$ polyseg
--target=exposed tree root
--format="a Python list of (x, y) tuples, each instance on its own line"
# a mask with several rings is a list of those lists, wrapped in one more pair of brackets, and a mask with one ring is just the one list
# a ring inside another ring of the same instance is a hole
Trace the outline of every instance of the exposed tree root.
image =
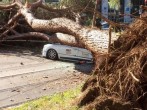
[[(83, 86), (81, 91), (83, 92), (89, 87), (95, 87), (97, 82), (96, 75), (92, 75), (86, 82)], [(89, 84), (90, 84), (90, 85), (89, 86)]]
[[(88, 79), (84, 85), (82, 90), (84, 94), (88, 93), (88, 89), (91, 87), (97, 89), (96, 91), (99, 93), (99, 96), (92, 102), (88, 104), (85, 108), (85, 110), (89, 110), (93, 109), (100, 110), (104, 109), (117, 110), (128, 110), (132, 109), (137, 106), (137, 108), (141, 107), (143, 110), (147, 110), (146, 106), (147, 96), (146, 94), (147, 90), (147, 24), (147, 18), (143, 18), (143, 19), (136, 20), (135, 22), (130, 25), (130, 29), (127, 29), (122, 35), (111, 47), (108, 64), (108, 71), (105, 71), (105, 62), (103, 62), (104, 64), (100, 66), (99, 67), (95, 72), (95, 75)], [(84, 102), (83, 99), (88, 99), (88, 95), (84, 95), (86, 96), (79, 100), (79, 105)], [(114, 97), (120, 101), (115, 101)], [(126, 104), (120, 102), (130, 102)]]
[(99, 88), (94, 87), (90, 87), (83, 93), (85, 94), (81, 94), (83, 95), (78, 99), (77, 98), (77, 102), (81, 102), (77, 104), (80, 106), (86, 105), (94, 101), (96, 97), (98, 97), (100, 95), (99, 92)]

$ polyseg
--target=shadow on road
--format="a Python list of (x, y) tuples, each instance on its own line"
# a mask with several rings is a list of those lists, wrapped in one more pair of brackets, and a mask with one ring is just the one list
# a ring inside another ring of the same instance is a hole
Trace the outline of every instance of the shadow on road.
[(12, 45), (4, 44), (0, 44), (0, 54), (7, 55), (12, 55), (21, 56), (25, 55), (36, 56), (41, 56), (41, 51), (43, 47), (44, 46), (30, 46), (24, 47), (26, 46)]

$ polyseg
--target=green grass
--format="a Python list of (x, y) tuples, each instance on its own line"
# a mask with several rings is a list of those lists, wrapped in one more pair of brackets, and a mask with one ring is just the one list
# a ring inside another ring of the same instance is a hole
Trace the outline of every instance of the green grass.
[(60, 93), (55, 94), (50, 96), (46, 96), (33, 101), (30, 101), (17, 107), (13, 108), (6, 109), (9, 110), (80, 110), (80, 108), (78, 108), (78, 107), (71, 104), (71, 103), (80, 93), (80, 91), (81, 87), (78, 87), (78, 88), (71, 90), (70, 90)]

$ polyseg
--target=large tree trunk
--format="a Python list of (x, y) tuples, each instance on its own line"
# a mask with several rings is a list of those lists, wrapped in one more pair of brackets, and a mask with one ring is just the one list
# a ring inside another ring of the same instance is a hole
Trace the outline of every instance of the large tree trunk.
[(85, 27), (83, 27), (75, 22), (71, 20), (64, 18), (57, 18), (50, 20), (43, 20), (35, 18), (32, 14), (29, 9), (25, 8), (22, 8), (20, 12), (21, 12), (22, 16), (23, 15), (30, 26), (37, 31), (41, 31), (56, 32), (60, 32), (69, 34), (75, 36), (77, 40), (78, 39), (80, 43), (85, 45), (85, 49), (86, 48), (95, 53), (105, 53), (107, 52), (108, 44), (108, 35), (97, 29), (93, 29)]

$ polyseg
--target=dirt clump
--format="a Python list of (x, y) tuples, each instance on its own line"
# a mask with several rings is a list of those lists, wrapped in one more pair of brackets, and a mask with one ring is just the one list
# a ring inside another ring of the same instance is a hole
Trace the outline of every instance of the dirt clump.
[(130, 102), (126, 102), (121, 100), (117, 98), (114, 97), (116, 96), (110, 97), (100, 96), (96, 98), (94, 102), (85, 107), (86, 110), (91, 110), (91, 108), (95, 108), (97, 110), (130, 110), (131, 108), (131, 103)]

